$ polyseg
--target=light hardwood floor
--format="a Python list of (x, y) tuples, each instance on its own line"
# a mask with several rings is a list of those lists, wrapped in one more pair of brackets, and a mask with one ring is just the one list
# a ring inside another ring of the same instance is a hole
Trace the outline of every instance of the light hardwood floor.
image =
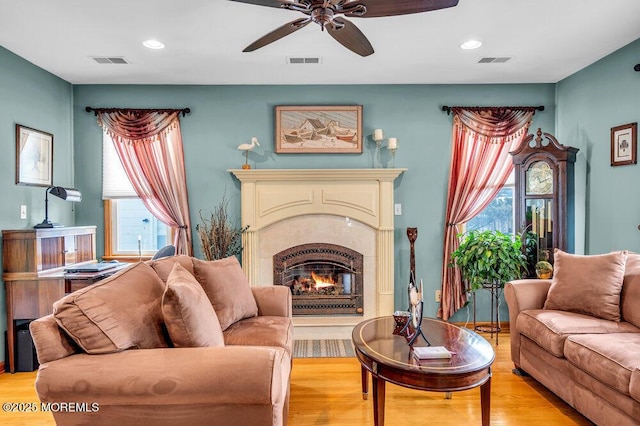
[[(294, 359), (291, 383), (291, 394), (289, 426), (352, 426), (373, 424), (372, 400), (362, 400), (360, 382), (360, 365), (355, 358), (315, 358), (311, 359)], [(512, 375), (508, 334), (500, 333), (499, 346), (495, 347), (495, 339), (491, 340), (496, 350), (496, 360), (493, 367), (491, 398), (491, 424), (513, 426), (530, 425), (560, 426), (593, 424), (532, 379)], [(480, 425), (481, 417), (479, 389), (455, 393), (452, 399), (446, 401), (444, 394), (412, 390), (388, 384), (386, 399), (386, 425), (391, 426), (407, 424), (412, 426), (433, 425)], [(0, 402), (38, 402), (34, 389), (35, 373), (0, 374)], [(53, 419), (49, 413), (12, 413), (0, 412), (0, 425), (54, 425)]]

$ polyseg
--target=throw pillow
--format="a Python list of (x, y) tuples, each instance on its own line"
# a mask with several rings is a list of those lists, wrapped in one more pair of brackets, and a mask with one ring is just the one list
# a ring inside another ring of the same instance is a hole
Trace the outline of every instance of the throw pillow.
[(549, 309), (576, 312), (614, 321), (620, 321), (620, 297), (624, 276), (627, 251), (620, 251), (599, 255), (575, 255), (566, 253), (556, 249), (554, 255), (554, 276), (545, 302), (544, 309)]
[(175, 347), (213, 347), (224, 346), (224, 340), (219, 321), (209, 300), (203, 289), (194, 276), (178, 263), (176, 263), (169, 275), (162, 301), (162, 312), (169, 335)]
[(146, 262), (153, 268), (163, 282), (166, 283), (169, 275), (173, 269), (173, 267), (176, 262), (182, 265), (185, 270), (192, 274), (193, 274), (193, 267), (191, 257), (186, 255), (177, 255), (175, 256), (170, 256), (155, 260), (150, 260)]
[(640, 327), (640, 254), (629, 252), (625, 266), (625, 275), (621, 295), (621, 314), (622, 320), (632, 323), (637, 327)]
[(257, 316), (258, 309), (249, 284), (235, 255), (224, 259), (212, 261), (204, 261), (197, 259), (193, 259), (194, 275), (205, 291), (218, 317), (222, 331), (226, 330), (230, 325), (242, 319)]
[(161, 301), (165, 285), (150, 266), (144, 263), (139, 263), (125, 269), (102, 281), (74, 292), (54, 303), (54, 317), (59, 326), (88, 354), (100, 354), (117, 352), (132, 348), (143, 349), (165, 347), (169, 346), (162, 316)]

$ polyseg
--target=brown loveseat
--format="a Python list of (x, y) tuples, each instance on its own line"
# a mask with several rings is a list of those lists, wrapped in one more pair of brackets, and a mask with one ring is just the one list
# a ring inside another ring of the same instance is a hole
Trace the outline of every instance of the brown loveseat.
[(623, 252), (592, 256), (578, 256), (555, 251), (555, 270), (553, 280), (518, 280), (505, 284), (505, 297), (509, 307), (511, 335), (511, 356), (516, 368), (515, 373), (527, 373), (585, 416), (599, 425), (640, 425), (640, 255)]
[(287, 421), (293, 332), (290, 290), (285, 287), (275, 286), (250, 288), (235, 257), (207, 263), (183, 255), (134, 265), (103, 281), (69, 295), (54, 304), (54, 313), (30, 323), (40, 365), (36, 381), (36, 390), (42, 403), (53, 403), (56, 424), (127, 425), (284, 425)]

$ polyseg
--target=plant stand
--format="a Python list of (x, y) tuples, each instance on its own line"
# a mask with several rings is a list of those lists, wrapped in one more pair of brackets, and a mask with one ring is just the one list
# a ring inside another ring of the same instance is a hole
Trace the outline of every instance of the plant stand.
[(477, 326), (476, 319), (476, 292), (473, 292), (473, 323), (474, 331), (485, 332), (489, 332), (492, 339), (495, 332), (496, 337), (496, 347), (499, 343), (498, 334), (501, 331), (499, 319), (499, 300), (501, 292), (500, 293), (501, 286), (498, 284), (483, 284), (482, 289), (491, 291), (491, 321), (489, 326)]

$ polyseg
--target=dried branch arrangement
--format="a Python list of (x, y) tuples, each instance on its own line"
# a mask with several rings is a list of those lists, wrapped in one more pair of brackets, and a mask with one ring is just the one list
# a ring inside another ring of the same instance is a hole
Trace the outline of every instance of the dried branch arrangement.
[(242, 251), (242, 235), (249, 227), (240, 228), (230, 221), (227, 209), (229, 201), (225, 194), (219, 204), (214, 209), (209, 219), (203, 217), (202, 211), (200, 211), (201, 224), (196, 225), (196, 229), (200, 240), (201, 246), (205, 259), (210, 261), (225, 258), (234, 255), (239, 255)]

